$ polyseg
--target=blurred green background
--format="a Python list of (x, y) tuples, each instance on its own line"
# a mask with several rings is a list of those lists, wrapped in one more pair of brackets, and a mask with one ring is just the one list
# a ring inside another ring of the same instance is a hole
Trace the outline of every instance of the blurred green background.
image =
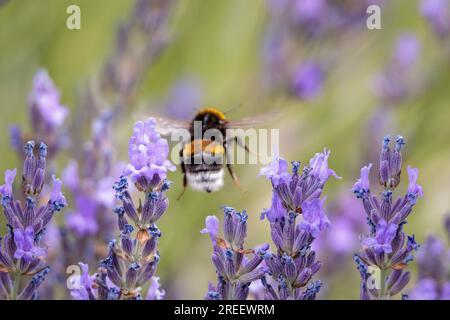
[[(341, 58), (326, 81), (323, 94), (313, 101), (304, 102), (287, 95), (279, 95), (269, 100), (258, 99), (255, 89), (261, 77), (262, 61), (262, 45), (269, 17), (266, 2), (261, 0), (184, 0), (177, 3), (171, 25), (175, 34), (168, 47), (148, 71), (138, 89), (136, 105), (120, 123), (117, 142), (120, 160), (127, 161), (127, 142), (136, 119), (158, 113), (158, 102), (167, 95), (175, 81), (186, 75), (196, 77), (202, 85), (202, 103), (227, 109), (239, 106), (229, 116), (238, 118), (269, 110), (281, 111), (282, 117), (269, 126), (281, 129), (281, 155), (287, 159), (305, 162), (325, 147), (331, 149), (330, 166), (344, 179), (329, 181), (324, 192), (330, 201), (344, 192), (351, 193), (351, 186), (358, 177), (360, 168), (369, 161), (363, 152), (380, 149), (372, 141), (381, 141), (382, 136), (369, 138), (367, 123), (379, 103), (371, 88), (374, 75), (386, 64), (392, 51), (396, 36), (405, 31), (413, 31), (422, 43), (422, 54), (417, 67), (426, 82), (426, 90), (395, 107), (392, 112), (393, 120), (385, 133), (402, 134), (408, 143), (404, 151), (404, 167), (409, 164), (420, 169), (419, 183), (423, 186), (425, 197), (419, 201), (406, 227), (407, 231), (415, 234), (420, 243), (428, 233), (443, 234), (442, 218), (450, 207), (450, 125), (450, 60), (418, 11), (418, 2), (409, 0), (389, 0), (382, 14), (382, 30), (371, 31), (363, 28), (340, 43), (323, 44), (323, 56), (339, 49)], [(1, 172), (8, 168), (19, 167), (17, 157), (10, 147), (8, 128), (14, 122), (26, 130), (29, 126), (27, 112), (27, 97), (34, 73), (40, 68), (46, 68), (60, 90), (63, 103), (71, 108), (70, 121), (78, 111), (75, 107), (84, 82), (101, 70), (114, 44), (118, 25), (127, 19), (133, 4), (133, 0), (39, 0), (12, 0), (0, 7), (0, 129)], [(227, 176), (225, 188), (214, 194), (202, 194), (188, 190), (180, 201), (174, 200), (181, 190), (181, 175), (178, 171), (169, 176), (175, 186), (169, 193), (171, 204), (168, 212), (162, 219), (159, 226), (163, 233), (160, 243), (161, 261), (158, 271), (169, 298), (203, 298), (209, 281), (215, 281), (214, 269), (210, 261), (211, 248), (208, 237), (199, 233), (207, 215), (215, 214), (221, 217), (220, 206), (229, 205), (250, 212), (248, 247), (264, 242), (270, 242), (267, 222), (259, 220), (261, 210), (271, 205), (271, 187), (263, 178), (257, 178), (259, 166), (239, 165), (236, 172), (249, 192), (241, 193)], [(350, 258), (348, 265), (340, 266), (335, 276), (325, 283), (329, 290), (326, 298), (358, 298), (359, 275)], [(82, 30), (68, 30), (65, 25), (67, 16), (66, 9), (72, 3), (81, 7)], [(59, 175), (66, 164), (67, 155), (57, 160)]]

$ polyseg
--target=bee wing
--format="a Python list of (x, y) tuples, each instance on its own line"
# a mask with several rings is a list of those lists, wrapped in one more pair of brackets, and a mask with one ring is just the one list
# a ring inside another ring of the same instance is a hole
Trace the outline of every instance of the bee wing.
[(228, 128), (236, 129), (241, 128), (251, 128), (258, 127), (264, 124), (275, 121), (276, 120), (281, 116), (281, 112), (269, 112), (261, 114), (255, 116), (234, 120), (230, 120), (227, 125)]
[(188, 132), (191, 124), (190, 121), (185, 120), (173, 119), (164, 117), (156, 116), (158, 117), (154, 117), (156, 121), (156, 129), (162, 136), (167, 137), (171, 135), (178, 135), (182, 133), (183, 131)]

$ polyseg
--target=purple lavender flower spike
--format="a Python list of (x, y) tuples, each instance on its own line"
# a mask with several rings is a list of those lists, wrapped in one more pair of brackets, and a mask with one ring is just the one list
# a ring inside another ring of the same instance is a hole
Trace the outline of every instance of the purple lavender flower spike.
[[(35, 138), (39, 142), (45, 141), (48, 148), (49, 158), (53, 159), (55, 155), (65, 144), (66, 135), (63, 130), (63, 125), (69, 113), (68, 108), (60, 103), (60, 94), (46, 70), (39, 70), (34, 77), (31, 91), (28, 100), (30, 123), (32, 127), (32, 132), (28, 133)], [(11, 139), (11, 143), (13, 147), (20, 156), (25, 157), (26, 153), (23, 152), (22, 147), (26, 140), (23, 140), (25, 135), (18, 126), (13, 126), (10, 131)]]
[[(408, 168), (408, 173), (410, 177), (410, 181), (407, 194), (393, 201), (393, 193), (400, 183), (402, 167), (402, 158), (401, 151), (405, 144), (403, 137), (397, 136), (395, 145), (392, 150), (390, 138), (387, 136), (383, 139), (380, 159), (379, 176), (380, 184), (383, 188), (378, 197), (372, 193), (369, 179), (371, 165), (361, 168), (361, 178), (355, 183), (353, 190), (357, 198), (362, 201), (370, 231), (369, 235), (362, 239), (362, 250), (354, 258), (361, 276), (361, 299), (387, 299), (400, 293), (408, 283), (410, 279), (410, 273), (404, 270), (413, 259), (413, 253), (420, 247), (415, 241), (414, 236), (407, 236), (403, 230), (404, 225), (416, 202), (417, 197), (423, 195), (422, 188), (417, 184), (418, 170)], [(374, 278), (370, 276), (374, 269), (380, 279), (379, 283), (367, 283)]]
[[(260, 170), (270, 179), (273, 189), (271, 209), (263, 211), (261, 218), (267, 217), (270, 224), (271, 238), (277, 249), (276, 254), (266, 253), (263, 258), (268, 269), (270, 278), (264, 277), (261, 282), (265, 288), (265, 298), (270, 299), (315, 299), (316, 295), (322, 286), (321, 282), (310, 281), (319, 270), (322, 263), (315, 261), (316, 253), (311, 248), (313, 241), (318, 237), (320, 233), (331, 225), (323, 209), (325, 198), (321, 199), (322, 190), (331, 175), (338, 178), (335, 172), (328, 167), (329, 150), (315, 154), (310, 161), (310, 166), (304, 167), (300, 173), (300, 162), (292, 162), (292, 173), (288, 173), (286, 164), (282, 163), (283, 179), (276, 179), (279, 175), (276, 164), (281, 161), (277, 156), (270, 166)], [(297, 219), (302, 216), (301, 222), (297, 223)]]
[[(249, 293), (249, 287), (253, 282), (263, 278), (267, 272), (266, 268), (260, 266), (269, 247), (267, 244), (261, 246), (252, 250), (244, 249), (244, 243), (247, 233), (247, 215), (245, 211), (239, 212), (230, 207), (223, 207), (225, 219), (223, 229), (225, 239), (218, 237), (218, 218), (214, 216), (208, 216), (205, 220), (205, 227), (201, 232), (210, 234), (213, 246), (212, 261), (216, 269), (216, 273), (218, 278), (218, 282), (216, 286), (210, 284), (205, 299), (210, 300), (245, 300)], [(252, 259), (247, 259), (246, 255), (253, 255)], [(233, 230), (232, 234), (229, 230)]]
[[(168, 152), (168, 145), (166, 140), (161, 138), (155, 129), (155, 121), (151, 119), (145, 123), (139, 121), (135, 126), (134, 133), (130, 141), (130, 163), (125, 170), (126, 173), (135, 177), (134, 182), (142, 194), (141, 205), (137, 206), (131, 196), (127, 178), (123, 175), (113, 186), (117, 199), (121, 201), (121, 206), (114, 209), (118, 217), (119, 235), (108, 244), (108, 256), (101, 261), (96, 277), (89, 288), (92, 293), (88, 299), (109, 300), (139, 300), (144, 297), (158, 299), (162, 298), (164, 294), (160, 288), (158, 280), (155, 276), (160, 257), (158, 249), (158, 240), (161, 236), (161, 232), (155, 224), (167, 210), (169, 202), (165, 195), (170, 186), (170, 182), (166, 180), (167, 172), (173, 165), (167, 160)], [(150, 284), (147, 295), (141, 296), (142, 286)], [(75, 290), (75, 297), (80, 294)], [(136, 171), (131, 172), (130, 168)]]
[[(47, 250), (41, 241), (48, 225), (56, 211), (60, 211), (67, 204), (61, 193), (61, 181), (58, 180), (56, 191), (50, 196), (51, 200), (46, 204), (40, 204), (40, 195), (43, 188), (44, 175), (46, 168), (47, 147), (42, 142), (37, 149), (35, 142), (31, 141), (26, 144), (26, 157), (24, 164), (22, 183), (22, 196), (15, 197), (13, 193), (13, 185), (17, 170), (7, 170), (5, 174), (5, 183), (0, 189), (2, 196), (2, 208), (7, 222), (8, 232), (3, 240), (3, 247), (0, 242), (0, 269), (2, 288), (6, 282), (6, 290), (0, 290), (0, 298), (9, 299), (34, 299), (38, 296), (36, 291), (50, 270), (45, 261)], [(20, 199), (21, 197), (25, 199), (25, 203), (21, 204)], [(35, 157), (35, 153), (40, 155)]]
[(129, 148), (129, 153), (130, 163), (124, 171), (124, 176), (131, 176), (131, 180), (135, 183), (137, 188), (141, 191), (146, 191), (154, 187), (166, 178), (168, 171), (175, 171), (175, 166), (168, 160), (169, 148), (167, 141), (161, 138), (156, 131), (156, 123), (155, 119), (151, 118), (144, 122), (137, 122), (134, 127), (133, 135), (130, 139)]

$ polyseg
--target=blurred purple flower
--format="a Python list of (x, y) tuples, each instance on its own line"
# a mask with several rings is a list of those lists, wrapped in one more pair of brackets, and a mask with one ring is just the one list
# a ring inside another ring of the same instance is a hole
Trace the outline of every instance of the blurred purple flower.
[(428, 21), (431, 25), (434, 31), (439, 37), (444, 38), (450, 34), (450, 4), (448, 0), (421, 0), (420, 10), (422, 14)]
[(438, 290), (436, 282), (432, 279), (421, 279), (417, 284), (413, 291), (409, 294), (409, 299), (414, 300), (436, 300), (439, 298), (438, 294)]
[(294, 15), (296, 20), (301, 23), (317, 24), (321, 22), (324, 18), (327, 7), (327, 4), (325, 0), (298, 0), (294, 2)]
[(156, 129), (156, 119), (150, 118), (145, 122), (139, 121), (134, 125), (133, 135), (130, 139), (129, 144), (129, 157), (130, 163), (124, 171), (124, 176), (131, 176), (131, 179), (139, 190), (144, 191), (156, 185), (167, 177), (167, 171), (175, 171), (175, 166), (167, 159), (169, 154), (169, 147), (166, 139), (161, 138)]
[(357, 238), (356, 231), (353, 225), (349, 222), (348, 218), (343, 218), (337, 217), (333, 219), (333, 225), (331, 229), (327, 232), (327, 236), (328, 244), (331, 250), (338, 255), (347, 254), (353, 250), (354, 250), (357, 243)]
[(17, 169), (12, 169), (14, 170), (6, 170), (5, 173), (5, 184), (1, 186), (0, 187), (0, 193), (2, 196), (3, 197), (7, 197), (12, 198), (13, 186), (14, 181), (17, 174)]
[(394, 49), (390, 60), (384, 68), (375, 78), (375, 92), (383, 101), (383, 103), (387, 103), (398, 102), (408, 97), (412, 91), (410, 87), (412, 86), (411, 77), (412, 73), (421, 53), (421, 45), (419, 40), (415, 34), (411, 32), (407, 32), (398, 36), (396, 40)]
[(419, 57), (421, 49), (421, 44), (414, 33), (404, 33), (397, 38), (393, 55), (393, 62), (398, 64), (405, 70), (412, 67)]
[(48, 127), (53, 128), (60, 127), (63, 123), (68, 114), (68, 110), (65, 106), (61, 105), (59, 100), (60, 98), (59, 92), (55, 86), (52, 80), (49, 76), (47, 70), (40, 70), (35, 74), (33, 81), (33, 87), (29, 97), (29, 103), (32, 113), (45, 123)]
[(146, 300), (161, 300), (163, 299), (165, 295), (165, 291), (160, 289), (161, 286), (159, 282), (160, 278), (158, 277), (153, 277), (150, 281), (150, 283), (146, 297)]
[(447, 268), (450, 261), (449, 257), (447, 257), (447, 253), (444, 244), (441, 240), (434, 236), (430, 234), (425, 240), (423, 244), (417, 253), (417, 261), (419, 272), (419, 278), (431, 278), (436, 280), (440, 282), (445, 277)]
[(75, 160), (71, 160), (64, 170), (63, 173), (62, 177), (65, 183), (66, 187), (72, 191), (72, 192), (78, 188), (80, 183), (80, 180), (78, 172), (78, 164)]
[(373, 250), (377, 253), (381, 253), (383, 252), (388, 254), (392, 252), (392, 248), (391, 244), (393, 239), (395, 238), (398, 227), (395, 223), (387, 223), (384, 219), (380, 219), (376, 227), (376, 236), (368, 237), (363, 240), (363, 246), (369, 248)]
[(450, 281), (447, 281), (447, 282), (443, 284), (441, 291), (441, 300), (450, 300)]
[(32, 226), (28, 226), (25, 230), (19, 229), (14, 229), (14, 241), (16, 246), (16, 250), (14, 254), (14, 258), (19, 259), (24, 258), (27, 262), (34, 258), (40, 258), (46, 256), (46, 250), (35, 245), (34, 243), (35, 239), (35, 234)]
[(319, 64), (313, 61), (306, 61), (298, 66), (294, 72), (292, 83), (294, 93), (300, 98), (306, 100), (311, 100), (315, 98), (321, 94), (323, 86), (324, 80), (324, 73), (322, 69)]
[(197, 108), (202, 104), (202, 87), (200, 81), (196, 78), (192, 76), (185, 76), (176, 81), (170, 91), (167, 100), (164, 104), (165, 109), (167, 114), (172, 117), (179, 119), (189, 119), (189, 121), (192, 116), (193, 112)]
[(98, 230), (98, 225), (96, 220), (97, 206), (96, 201), (82, 194), (78, 194), (75, 200), (75, 204), (76, 212), (66, 214), (66, 223), (69, 228), (74, 231), (77, 235), (81, 237), (96, 234)]

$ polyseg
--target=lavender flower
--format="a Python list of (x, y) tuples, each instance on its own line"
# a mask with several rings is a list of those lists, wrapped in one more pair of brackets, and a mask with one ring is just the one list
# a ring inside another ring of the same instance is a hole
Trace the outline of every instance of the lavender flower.
[[(40, 70), (34, 75), (32, 88), (28, 99), (30, 122), (33, 130), (32, 135), (39, 141), (46, 141), (50, 158), (52, 158), (65, 143), (65, 136), (62, 131), (62, 127), (69, 113), (68, 108), (60, 103), (60, 94), (58, 90), (46, 70)], [(12, 145), (20, 155), (25, 156), (22, 147), (25, 142), (23, 137), (24, 135), (18, 126), (13, 126), (10, 133)]]
[(160, 278), (158, 277), (152, 277), (151, 281), (150, 279), (150, 284), (147, 292), (146, 299), (147, 300), (161, 300), (163, 299), (165, 295), (165, 291), (160, 289), (161, 286), (159, 282)]
[[(288, 173), (286, 161), (276, 156), (271, 164), (267, 167), (262, 169), (260, 175), (264, 175), (271, 181), (273, 189), (271, 209), (263, 211), (261, 218), (267, 217), (270, 224), (272, 240), (277, 249), (277, 254), (268, 253), (264, 254), (264, 261), (268, 268), (271, 279), (263, 278), (262, 282), (266, 290), (265, 295), (267, 299), (314, 299), (322, 286), (320, 281), (311, 281), (312, 277), (320, 270), (321, 263), (315, 260), (316, 253), (311, 248), (311, 244), (318, 236), (320, 232), (331, 226), (323, 210), (324, 199), (320, 199), (324, 185), (331, 176), (339, 178), (333, 170), (329, 169), (328, 164), (329, 151), (325, 149), (323, 153), (317, 153), (310, 161), (310, 165), (303, 168), (303, 172), (299, 175), (300, 163), (292, 162), (292, 173)], [(301, 223), (295, 223), (299, 215), (304, 215)], [(272, 284), (276, 284), (276, 290)]]
[(167, 170), (174, 171), (176, 167), (168, 160), (169, 148), (167, 141), (161, 138), (155, 129), (156, 123), (155, 119), (151, 118), (144, 122), (137, 122), (134, 127), (134, 132), (129, 144), (129, 153), (130, 163), (124, 172), (125, 176), (131, 176), (131, 180), (135, 183), (137, 188), (141, 191), (146, 191), (156, 186), (167, 177)]
[(72, 289), (70, 293), (73, 298), (77, 300), (88, 300), (93, 299), (96, 293), (96, 289), (93, 288), (94, 277), (89, 275), (89, 269), (88, 265), (83, 263), (79, 263), (81, 270), (81, 275), (76, 276), (74, 283), (72, 283)]
[(36, 74), (33, 80), (33, 88), (29, 97), (29, 103), (31, 111), (35, 121), (30, 122), (34, 124), (39, 124), (44, 126), (51, 130), (52, 129), (60, 127), (64, 122), (68, 114), (67, 107), (60, 104), (60, 95), (52, 80), (49, 76), (47, 70), (39, 70)]
[[(402, 164), (402, 158), (401, 151), (406, 142), (401, 136), (397, 136), (395, 149), (391, 150), (390, 145), (390, 139), (387, 135), (383, 140), (380, 160), (379, 179), (380, 185), (384, 188), (379, 197), (372, 194), (369, 179), (371, 164), (361, 169), (361, 177), (354, 185), (353, 190), (358, 199), (362, 201), (370, 231), (369, 235), (362, 240), (362, 251), (354, 257), (362, 278), (361, 289), (361, 299), (387, 299), (401, 292), (410, 280), (410, 273), (404, 270), (413, 257), (412, 253), (419, 248), (413, 236), (406, 236), (403, 227), (416, 202), (418, 197), (423, 196), (422, 188), (417, 184), (418, 170), (408, 168), (409, 184), (407, 194), (393, 202), (393, 192), (400, 183)], [(374, 276), (379, 278), (379, 286), (369, 282)], [(375, 270), (376, 274), (370, 277), (371, 270)]]
[[(51, 193), (49, 201), (43, 205), (39, 205), (40, 196), (43, 186), (46, 167), (46, 145), (42, 143), (37, 149), (34, 142), (30, 141), (25, 145), (26, 157), (23, 168), (22, 181), (22, 192), (26, 203), (22, 205), (20, 200), (16, 199), (13, 192), (13, 185), (17, 170), (7, 170), (5, 174), (5, 184), (0, 187), (0, 191), (2, 198), (2, 208), (7, 222), (8, 232), (3, 241), (3, 247), (0, 238), (0, 298), (9, 299), (34, 299), (37, 295), (36, 291), (50, 270), (45, 261), (47, 250), (42, 246), (41, 239), (55, 212), (59, 211), (67, 205), (65, 198), (61, 191), (61, 181), (53, 177), (54, 187)], [(26, 283), (23, 278), (28, 278)], [(35, 152), (39, 153), (37, 158)]]
[(163, 104), (166, 114), (177, 119), (191, 120), (193, 110), (202, 104), (202, 84), (199, 79), (193, 76), (183, 76), (175, 82), (170, 91), (168, 96)]
[(422, 0), (420, 7), (421, 14), (425, 17), (431, 26), (433, 30), (438, 37), (443, 38), (447, 37), (450, 33), (450, 3), (446, 0)]
[[(224, 238), (218, 237), (219, 222), (217, 217), (213, 216), (208, 216), (205, 221), (206, 227), (200, 232), (209, 234), (212, 242), (213, 248), (212, 261), (216, 269), (216, 273), (218, 278), (218, 282), (216, 286), (210, 284), (206, 298), (209, 300), (244, 300), (248, 297), (250, 284), (262, 278), (267, 271), (265, 267), (259, 267), (269, 247), (267, 243), (254, 250), (248, 250), (244, 249), (244, 242), (247, 235), (247, 215), (245, 211), (239, 212), (230, 207), (223, 207), (224, 217), (223, 230)], [(249, 254), (254, 254), (250, 260), (245, 256)]]
[(323, 86), (324, 78), (324, 74), (322, 69), (318, 63), (311, 61), (306, 61), (297, 67), (297, 69), (295, 70), (292, 82), (293, 90), (294, 94), (300, 98), (306, 100), (311, 100), (315, 98), (321, 94)]
[(386, 66), (375, 78), (375, 91), (382, 101), (382, 104), (387, 105), (400, 102), (409, 97), (414, 89), (411, 87), (415, 84), (411, 80), (412, 71), (420, 56), (421, 50), (421, 44), (414, 33), (407, 32), (400, 35), (396, 40), (394, 51), (389, 61)]
[[(450, 280), (448, 272), (450, 265), (450, 252), (441, 240), (431, 234), (426, 239), (424, 243), (417, 252), (418, 273), (418, 281), (409, 295), (409, 299), (416, 300), (450, 300)], [(447, 223), (448, 217), (445, 222)]]
[(93, 199), (82, 194), (78, 194), (75, 200), (75, 206), (78, 211), (69, 213), (66, 216), (66, 223), (68, 227), (72, 230), (78, 235), (82, 237), (96, 234), (99, 228), (96, 218), (97, 208), (97, 202)]
[[(130, 151), (130, 161), (135, 164), (130, 164), (125, 171), (126, 172), (139, 161), (142, 165), (139, 170), (146, 173), (140, 177), (151, 178), (147, 180), (136, 178), (136, 186), (144, 195), (142, 205), (136, 206), (129, 191), (128, 181), (123, 175), (113, 186), (116, 193), (116, 198), (120, 200), (122, 205), (114, 209), (118, 219), (118, 227), (121, 232), (119, 236), (110, 242), (108, 248), (108, 257), (102, 260), (93, 284), (87, 287), (93, 294), (88, 299), (115, 300), (119, 299), (128, 300), (142, 299), (141, 289), (145, 284), (151, 283), (147, 297), (161, 298), (163, 293), (159, 288), (158, 281), (154, 277), (159, 260), (158, 242), (161, 232), (155, 224), (167, 210), (169, 202), (165, 195), (170, 186), (170, 182), (165, 179), (166, 173), (160, 163), (166, 164), (168, 160), (163, 158), (164, 154), (157, 154), (149, 151), (140, 153), (142, 159), (136, 160), (136, 154)], [(167, 145), (167, 141), (159, 137), (156, 132), (152, 121), (148, 121), (146, 127), (143, 122), (136, 123), (134, 135), (130, 140), (130, 149), (141, 146), (147, 147)], [(72, 290), (72, 296), (86, 298), (86, 295)], [(154, 170), (152, 176), (144, 175), (150, 172), (143, 167)], [(153, 184), (149, 182), (158, 182)]]

